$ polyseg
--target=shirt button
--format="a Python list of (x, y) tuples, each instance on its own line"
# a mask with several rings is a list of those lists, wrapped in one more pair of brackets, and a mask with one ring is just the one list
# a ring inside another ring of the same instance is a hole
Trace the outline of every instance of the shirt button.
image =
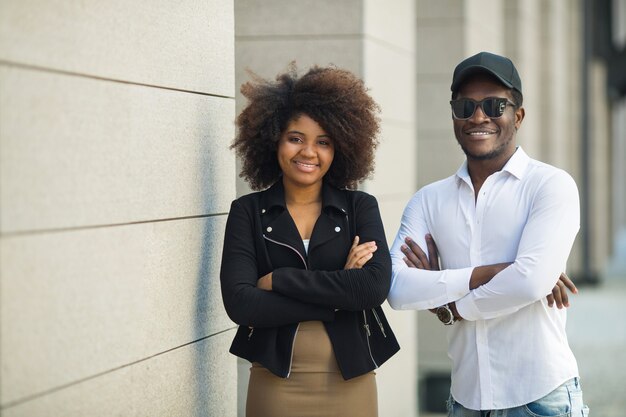
[(272, 227), (267, 227), (266, 231), (269, 232), (271, 232), (273, 230)]
[(262, 209), (261, 212), (263, 214), (267, 211), (264, 209)]
[(335, 232), (340, 232), (341, 228), (338, 226), (334, 228)]

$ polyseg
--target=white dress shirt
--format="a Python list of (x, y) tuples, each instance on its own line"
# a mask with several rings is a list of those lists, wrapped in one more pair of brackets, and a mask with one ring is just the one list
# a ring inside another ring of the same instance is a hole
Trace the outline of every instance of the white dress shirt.
[[(476, 200), (466, 161), (455, 175), (424, 187), (413, 196), (405, 209), (399, 231), (392, 246), (393, 279), (388, 301), (394, 309), (429, 309), (455, 300), (458, 313), (465, 319), (448, 327), (448, 353), (453, 363), (451, 392), (455, 400), (467, 408), (477, 410), (503, 409), (523, 405), (545, 396), (568, 379), (579, 376), (576, 361), (568, 345), (565, 329), (566, 309), (549, 308), (546, 299), (563, 271), (579, 226), (579, 199), (576, 185), (571, 176), (562, 170), (532, 159), (519, 147), (503, 169), (487, 177)], [(406, 237), (411, 237), (426, 252), (425, 233), (431, 233), (438, 247), (442, 271), (429, 271), (406, 267), (400, 247)], [(470, 291), (469, 282), (473, 267), (513, 261), (487, 284)]]

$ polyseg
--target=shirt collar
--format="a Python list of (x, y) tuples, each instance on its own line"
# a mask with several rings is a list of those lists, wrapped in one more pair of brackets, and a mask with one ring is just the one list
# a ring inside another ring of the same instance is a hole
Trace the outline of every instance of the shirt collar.
[[(526, 169), (530, 161), (530, 158), (519, 145), (514, 153), (504, 166), (501, 171), (507, 172), (518, 179), (522, 179), (526, 171)], [(468, 169), (467, 160), (465, 160), (459, 168), (456, 173), (457, 178), (465, 182), (470, 185), (472, 184)]]
[(521, 146), (516, 147), (516, 151), (505, 165), (501, 171), (506, 171), (517, 178), (521, 180), (524, 176), (527, 168), (530, 161), (530, 157), (525, 153)]

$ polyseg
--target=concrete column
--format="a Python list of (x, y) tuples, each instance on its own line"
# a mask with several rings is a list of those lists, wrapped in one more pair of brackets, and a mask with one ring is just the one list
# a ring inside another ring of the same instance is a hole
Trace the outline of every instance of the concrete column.
[[(626, 176), (626, 99), (622, 98), (613, 102), (612, 111), (612, 143), (611, 147), (612, 163), (611, 179), (612, 183), (612, 218), (611, 229), (614, 233), (613, 238), (613, 250), (609, 265), (606, 272), (608, 278), (626, 280), (626, 188), (623, 180)], [(626, 0), (613, 0), (613, 43), (618, 50), (626, 47)]]
[[(573, 176), (581, 192), (582, 178), (582, 157), (581, 153), (582, 129), (582, 85), (583, 31), (582, 4), (581, 0), (575, 0), (569, 3), (564, 15), (554, 17), (564, 20), (567, 24), (565, 37), (567, 42), (560, 47), (567, 50), (565, 65), (567, 69), (567, 79), (565, 100), (563, 104), (566, 110), (565, 119), (567, 148), (567, 165), (562, 167)], [(574, 243), (568, 262), (568, 273), (575, 274), (583, 269), (582, 246), (582, 240), (580, 232)]]
[(626, 280), (626, 189), (622, 180), (626, 177), (626, 99), (622, 99), (614, 104), (612, 112), (612, 171), (611, 175), (612, 179), (613, 210), (612, 227), (614, 234), (613, 249), (611, 257), (606, 273), (607, 278)]
[(429, 183), (446, 177), (455, 171), (463, 160), (464, 156), (454, 137), (451, 112), (449, 102), (451, 94), (450, 86), (455, 65), (470, 53), (465, 43), (466, 33), (465, 9), (462, 2), (452, 0), (448, 1), (438, 1), (418, 0), (417, 5), (417, 71), (417, 170), (417, 179), (416, 190)]
[(543, 115), (550, 114), (550, 120), (543, 118), (542, 129), (545, 133), (543, 138), (545, 153), (544, 161), (571, 172), (569, 165), (571, 158), (572, 138), (567, 135), (568, 118), (567, 114), (568, 108), (566, 104), (570, 99), (567, 87), (571, 73), (568, 63), (567, 56), (568, 51), (567, 22), (562, 18), (568, 14), (567, 8), (568, 4), (566, 0), (558, 0), (544, 4), (549, 10), (544, 10), (546, 31), (546, 47), (544, 51), (545, 72), (544, 83), (546, 93), (543, 98), (541, 107)]
[(541, 105), (543, 96), (541, 69), (545, 66), (542, 60), (542, 32), (540, 4), (538, 0), (531, 0), (520, 2), (512, 0), (505, 0), (505, 22), (504, 35), (507, 39), (506, 44), (506, 50), (502, 52), (511, 58), (515, 64), (520, 74), (524, 96), (524, 107), (526, 111), (526, 117), (517, 135), (517, 141), (530, 156), (538, 159), (542, 159), (542, 110)]
[(606, 96), (606, 68), (599, 62), (593, 62), (590, 68), (590, 98), (591, 104), (590, 109), (591, 113), (590, 118), (590, 180), (589, 195), (590, 201), (589, 212), (590, 216), (591, 270), (595, 272), (601, 272), (609, 257), (610, 239), (611, 234), (609, 230), (611, 218), (610, 212), (611, 202), (611, 175), (609, 162), (611, 158), (610, 143), (611, 111)]
[(505, 20), (503, 19), (504, 7), (504, 3), (500, 0), (467, 0), (463, 2), (464, 8), (464, 30), (465, 36), (463, 40), (465, 49), (465, 55), (469, 56), (482, 51), (488, 51), (496, 53), (503, 53), (504, 41), (506, 36), (505, 29)]

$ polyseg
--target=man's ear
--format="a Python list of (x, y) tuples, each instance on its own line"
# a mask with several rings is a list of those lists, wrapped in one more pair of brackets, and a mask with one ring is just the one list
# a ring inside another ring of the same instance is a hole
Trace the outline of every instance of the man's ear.
[(525, 116), (525, 109), (522, 107), (521, 107), (515, 110), (515, 128), (517, 131), (520, 127), (523, 120)]

